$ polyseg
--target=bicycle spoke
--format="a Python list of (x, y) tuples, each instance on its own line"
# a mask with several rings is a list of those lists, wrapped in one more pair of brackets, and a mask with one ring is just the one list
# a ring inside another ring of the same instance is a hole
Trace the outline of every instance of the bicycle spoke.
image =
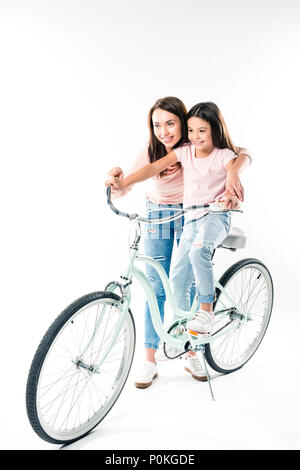
[(95, 367), (110, 344), (118, 324), (121, 312), (117, 302), (113, 300), (102, 298), (79, 308), (71, 318), (65, 322), (54, 339), (46, 355), (39, 375), (36, 396), (37, 412), (40, 424), (48, 436), (64, 440), (66, 436), (79, 436), (98, 423), (114, 403), (127, 376), (131, 363), (133, 351), (132, 343), (133, 323), (125, 322), (99, 370)]
[[(226, 331), (226, 326), (228, 323), (228, 313), (220, 318), (217, 315), (214, 332), (218, 331), (217, 337), (210, 343), (208, 351), (210, 355), (211, 363), (221, 370), (228, 371), (238, 368), (249, 359), (259, 344), (264, 334), (272, 308), (272, 284), (268, 273), (263, 266), (254, 262), (246, 262), (242, 268), (236, 270), (233, 275), (229, 276), (225, 288), (227, 293), (234, 303), (240, 307), (240, 311), (246, 314), (243, 320), (239, 320), (233, 317), (236, 324), (234, 330)], [(228, 299), (221, 291), (215, 306), (215, 312), (222, 309), (223, 304), (228, 308), (233, 307)]]

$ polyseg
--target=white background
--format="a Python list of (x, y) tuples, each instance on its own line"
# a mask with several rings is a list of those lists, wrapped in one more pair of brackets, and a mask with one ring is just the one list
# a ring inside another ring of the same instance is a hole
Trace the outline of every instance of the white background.
[[(138, 333), (136, 354), (132, 371), (124, 392), (111, 412), (94, 433), (67, 449), (299, 449), (299, 287), (298, 197), (299, 175), (299, 87), (300, 5), (298, 0), (226, 0), (172, 0), (109, 0), (35, 0), (0, 0), (0, 72), (1, 234), (1, 428), (0, 445), (4, 449), (58, 449), (36, 437), (27, 420), (25, 406), (26, 379), (33, 355), (44, 332), (62, 309), (77, 297), (94, 290), (103, 290), (106, 284), (120, 275), (127, 245), (127, 222), (110, 212), (105, 201), (104, 179), (108, 169), (116, 165), (126, 168), (147, 141), (147, 112), (157, 98), (169, 95), (180, 97), (188, 108), (200, 101), (214, 101), (221, 109), (234, 142), (250, 149), (255, 159), (243, 177), (245, 193), (244, 215), (234, 215), (234, 224), (244, 228), (248, 236), (247, 248), (237, 253), (218, 253), (215, 272), (220, 273), (239, 258), (258, 257), (269, 267), (274, 280), (275, 300), (272, 320), (262, 347), (240, 372), (212, 380), (217, 402), (211, 401), (207, 384), (198, 383), (185, 373), (181, 361), (161, 365), (155, 385), (144, 391), (133, 388), (134, 373), (143, 361), (143, 329), (144, 295), (137, 285), (132, 305)], [(118, 206), (133, 211), (143, 211), (145, 186), (140, 184)]]

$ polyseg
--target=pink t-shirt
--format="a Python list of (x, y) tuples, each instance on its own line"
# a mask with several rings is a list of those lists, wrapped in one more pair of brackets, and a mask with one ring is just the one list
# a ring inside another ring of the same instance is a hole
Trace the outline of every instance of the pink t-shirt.
[[(226, 173), (226, 166), (229, 161), (237, 157), (235, 153), (228, 149), (222, 149), (216, 148), (206, 157), (198, 159), (195, 155), (195, 147), (190, 142), (178, 148), (174, 149), (177, 159), (182, 164), (183, 170), (184, 195), (183, 202), (184, 208), (192, 205), (209, 203), (215, 201), (217, 197), (222, 195), (225, 191)], [(186, 214), (186, 220), (198, 217), (206, 212), (202, 210), (191, 211)]]
[[(157, 204), (178, 204), (183, 202), (183, 179), (184, 169), (177, 166), (168, 167), (166, 174), (162, 177), (156, 176), (146, 181), (147, 187), (146, 194), (146, 198), (150, 201)], [(148, 146), (146, 146), (141, 151), (131, 165), (126, 173), (126, 176), (130, 175), (149, 163)], [(119, 191), (113, 195), (113, 199), (124, 196), (131, 190), (132, 186), (128, 186), (125, 190)], [(179, 154), (186, 152), (191, 144), (186, 144), (186, 145), (173, 150), (179, 151)], [(238, 152), (248, 155), (252, 161), (252, 157), (247, 149), (239, 147), (237, 147)], [(221, 152), (225, 152), (225, 150), (220, 150)], [(234, 155), (230, 150), (229, 152)], [(181, 151), (180, 149), (186, 149)]]

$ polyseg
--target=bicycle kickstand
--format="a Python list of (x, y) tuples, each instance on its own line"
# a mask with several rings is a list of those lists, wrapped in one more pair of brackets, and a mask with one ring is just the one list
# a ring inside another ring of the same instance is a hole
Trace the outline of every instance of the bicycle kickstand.
[(206, 374), (208, 381), (209, 386), (211, 395), (213, 401), (215, 401), (215, 399), (211, 385), (210, 376), (208, 370), (206, 361), (204, 353), (204, 347), (201, 347), (201, 351), (204, 365)]

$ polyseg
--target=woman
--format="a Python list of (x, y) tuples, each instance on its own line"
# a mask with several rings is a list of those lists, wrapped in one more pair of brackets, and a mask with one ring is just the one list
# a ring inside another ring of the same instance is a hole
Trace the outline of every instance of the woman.
[[(169, 276), (171, 260), (175, 241), (178, 245), (182, 230), (182, 218), (170, 224), (151, 225), (151, 218), (165, 217), (174, 213), (173, 208), (182, 208), (183, 194), (183, 175), (180, 163), (175, 163), (150, 180), (151, 185), (146, 194), (149, 224), (146, 228), (144, 251), (146, 255), (150, 256), (159, 261)], [(187, 110), (182, 101), (175, 97), (166, 97), (156, 101), (150, 110), (148, 116), (149, 140), (147, 147), (142, 151), (132, 166), (128, 174), (133, 173), (147, 164), (157, 161), (173, 149), (177, 148), (188, 142), (187, 118)], [(154, 329), (151, 318), (149, 307), (147, 302), (145, 314), (145, 362), (142, 370), (135, 380), (135, 386), (139, 388), (146, 388), (150, 386), (157, 375), (157, 366), (155, 361), (158, 357), (157, 351), (159, 343), (159, 338)], [(226, 185), (227, 192), (237, 196), (239, 200), (243, 201), (243, 189), (238, 174), (250, 164), (250, 157), (244, 149), (238, 148), (238, 155), (227, 174)], [(146, 275), (155, 292), (162, 321), (164, 317), (164, 306), (166, 298), (162, 283), (156, 271), (148, 265)], [(187, 368), (195, 379), (203, 381), (207, 379), (203, 368), (195, 354), (188, 357), (189, 364)], [(116, 176), (122, 181), (124, 174), (120, 167), (114, 167), (108, 174), (112, 182)], [(123, 197), (130, 188), (123, 191), (113, 191), (113, 197)], [(190, 298), (192, 303), (195, 290), (191, 289)]]

